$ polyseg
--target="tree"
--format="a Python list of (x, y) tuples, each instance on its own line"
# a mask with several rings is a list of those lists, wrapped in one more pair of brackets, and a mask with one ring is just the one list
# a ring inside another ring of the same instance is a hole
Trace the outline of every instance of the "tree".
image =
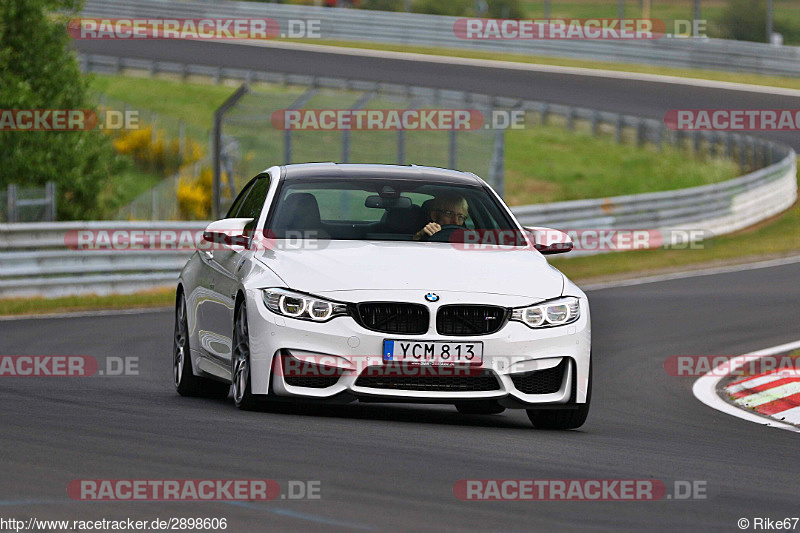
[[(76, 59), (70, 49), (70, 40), (66, 30), (67, 19), (80, 8), (79, 0), (1, 0), (0, 5), (0, 109), (91, 109), (87, 97), (87, 82), (82, 76)], [(112, 172), (123, 164), (115, 154), (109, 138), (96, 131), (0, 131), (0, 186), (4, 187), (9, 183), (38, 187), (48, 181), (55, 181), (58, 193), (58, 218), (63, 219), (83, 219), (100, 217), (105, 210), (100, 199)], [(59, 10), (66, 14), (54, 14)]]

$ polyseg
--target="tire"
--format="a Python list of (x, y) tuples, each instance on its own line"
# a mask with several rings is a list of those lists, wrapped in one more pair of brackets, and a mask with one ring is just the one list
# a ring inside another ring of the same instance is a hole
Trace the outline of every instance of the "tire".
[(505, 411), (506, 408), (493, 401), (482, 401), (478, 402), (466, 402), (454, 404), (459, 413), (470, 415), (486, 415), (499, 414)]
[(584, 424), (588, 416), (590, 405), (592, 386), (592, 368), (590, 365), (587, 392), (586, 403), (581, 405), (576, 409), (527, 409), (527, 414), (534, 427), (542, 429), (555, 429), (562, 430), (579, 428)]
[(181, 396), (217, 399), (223, 399), (227, 398), (231, 385), (214, 380), (198, 377), (193, 374), (189, 341), (188, 324), (184, 294), (180, 291), (176, 300), (175, 323), (173, 342), (173, 377), (175, 388)]
[(243, 301), (237, 310), (234, 322), (234, 328), (232, 358), (232, 366), (233, 396), (236, 407), (242, 410), (254, 410), (259, 404), (258, 397), (251, 392), (250, 365), (249, 332), (247, 318), (246, 306)]

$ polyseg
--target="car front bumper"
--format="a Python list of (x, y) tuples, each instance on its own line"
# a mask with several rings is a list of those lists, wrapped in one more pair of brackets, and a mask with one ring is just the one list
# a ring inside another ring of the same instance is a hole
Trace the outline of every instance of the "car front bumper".
[[(324, 323), (316, 323), (279, 316), (265, 307), (259, 290), (249, 290), (247, 295), (251, 358), (251, 385), (253, 393), (324, 400), (347, 401), (351, 399), (444, 403), (478, 400), (494, 400), (507, 407), (554, 406), (585, 403), (588, 385), (591, 350), (590, 316), (586, 295), (580, 295), (581, 316), (574, 324), (543, 329), (533, 329), (520, 322), (511, 321), (491, 335), (456, 337), (437, 335), (433, 322), (427, 334), (409, 335), (382, 333), (365, 329), (349, 316), (339, 317)], [(400, 380), (383, 379), (359, 380), (369, 368), (383, 366), (383, 343), (385, 339), (417, 341), (483, 342), (483, 364), (468, 371), (439, 369), (432, 371), (417, 367), (409, 378), (407, 366)], [(312, 364), (324, 360), (323, 375), (330, 378), (317, 381), (311, 386), (299, 386), (287, 368), (318, 368)], [(467, 380), (479, 372), (489, 380), (479, 387), (471, 387)], [(550, 384), (546, 393), (538, 393), (545, 376)], [(438, 306), (429, 304), (432, 322)], [(553, 385), (554, 372), (559, 372), (560, 382)], [(485, 386), (492, 378), (496, 380), (496, 386)]]

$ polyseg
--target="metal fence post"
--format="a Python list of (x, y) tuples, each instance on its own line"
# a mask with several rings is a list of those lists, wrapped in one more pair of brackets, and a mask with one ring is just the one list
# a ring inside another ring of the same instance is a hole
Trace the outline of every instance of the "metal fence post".
[(493, 153), (491, 161), (489, 178), (490, 184), (501, 198), (504, 196), (504, 169), (505, 147), (505, 129), (498, 129), (496, 132)]
[(404, 128), (398, 129), (397, 144), (397, 159), (399, 165), (406, 165), (406, 133)]
[(45, 186), (46, 198), (46, 203), (45, 220), (51, 222), (56, 221), (56, 196), (55, 194), (56, 190), (55, 183), (51, 181), (48, 181)]
[(645, 119), (640, 119), (637, 124), (637, 146), (641, 147), (644, 145), (646, 140), (645, 135)]
[[(345, 128), (342, 134), (342, 163), (349, 163), (351, 132), (350, 128)], [(371, 98), (372, 100), (373, 94), (370, 90), (364, 93), (350, 109), (353, 110), (359, 110), (364, 108)]]
[(284, 155), (283, 153), (284, 164), (291, 164), (292, 160), (292, 130), (287, 128), (284, 132)]
[(157, 138), (157, 128), (158, 114), (155, 112), (151, 112), (150, 116), (151, 132), (151, 144), (155, 145)]
[(8, 219), (8, 223), (13, 223), (17, 222), (17, 186), (14, 184), (9, 184), (7, 188)]
[(222, 121), (224, 114), (240, 100), (249, 90), (247, 84), (244, 84), (233, 94), (216, 110), (214, 114), (212, 134), (213, 178), (212, 193), (212, 217), (215, 221), (219, 219), (221, 208), (221, 196), (220, 192), (221, 180), (221, 149)]
[(615, 128), (615, 141), (618, 145), (622, 143), (623, 132), (623, 128), (624, 124), (622, 115), (617, 113), (616, 117)]
[(186, 153), (185, 152), (186, 137), (185, 132), (185, 123), (181, 120), (179, 123), (179, 157), (182, 163), (184, 161)]
[(665, 131), (666, 126), (662, 123), (657, 129), (656, 134), (656, 144), (658, 151), (663, 151), (663, 139)]
[(592, 113), (591, 122), (591, 132), (592, 136), (598, 136), (599, 130), (600, 114), (598, 110), (594, 110)]
[(452, 128), (449, 133), (449, 168), (454, 169), (456, 168), (457, 160), (457, 133), (455, 128)]

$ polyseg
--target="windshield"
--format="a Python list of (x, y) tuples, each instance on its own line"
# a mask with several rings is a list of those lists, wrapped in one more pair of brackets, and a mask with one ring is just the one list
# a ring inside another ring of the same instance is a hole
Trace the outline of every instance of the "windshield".
[[(439, 183), (433, 184), (418, 180), (314, 178), (290, 180), (283, 184), (264, 230), (279, 238), (316, 238), (338, 240), (370, 240), (445, 241), (467, 230), (513, 230), (517, 228), (491, 193), (482, 186)], [(435, 235), (426, 234), (422, 229), (432, 223), (436, 224)]]

